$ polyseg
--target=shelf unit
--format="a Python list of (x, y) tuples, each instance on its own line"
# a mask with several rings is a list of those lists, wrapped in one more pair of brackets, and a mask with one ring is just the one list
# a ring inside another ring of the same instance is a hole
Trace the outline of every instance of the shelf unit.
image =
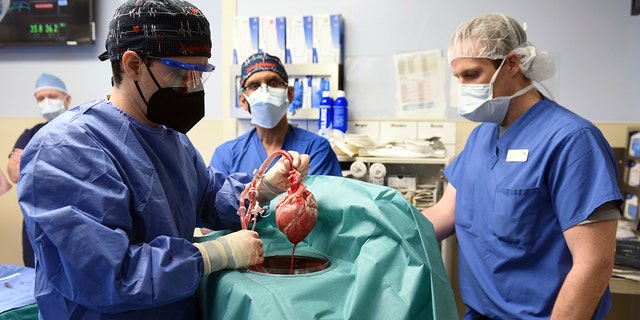
[[(336, 96), (337, 91), (343, 88), (343, 68), (341, 64), (335, 63), (326, 63), (322, 64), (285, 64), (285, 68), (290, 79), (299, 76), (310, 76), (325, 77), (329, 78), (330, 84), (330, 91), (332, 96)], [(250, 114), (239, 106), (237, 102), (237, 98), (240, 91), (240, 82), (241, 66), (235, 64), (231, 66), (231, 84), (230, 88), (231, 92), (230, 113), (232, 117), (239, 119), (251, 119)], [(296, 110), (295, 115), (288, 114), (288, 118), (293, 120), (318, 119), (319, 113), (318, 108), (303, 108)]]
[(623, 171), (622, 182), (620, 186), (624, 201), (623, 220), (631, 220), (632, 224), (637, 228), (640, 217), (636, 209), (635, 214), (631, 214), (628, 212), (629, 205), (627, 197), (629, 195), (636, 197), (635, 207), (638, 208), (637, 199), (640, 199), (640, 174), (635, 174), (632, 172), (640, 167), (640, 157), (633, 154), (632, 141), (632, 136), (640, 131), (640, 127), (630, 127), (627, 129), (626, 150), (623, 159), (623, 164), (624, 168)]
[(452, 157), (438, 158), (405, 158), (367, 157), (357, 156), (355, 157), (339, 157), (342, 169), (346, 172), (345, 176), (371, 183), (392, 187), (403, 193), (412, 204), (421, 210), (434, 204), (441, 197), (446, 181), (443, 171), (450, 161)]
[(609, 283), (611, 293), (619, 294), (640, 295), (640, 282), (638, 281), (612, 277)]
[[(634, 166), (640, 166), (640, 158), (629, 152), (633, 150), (632, 145), (632, 137), (635, 133), (640, 132), (640, 127), (629, 127), (627, 130), (626, 146), (623, 158), (623, 168), (620, 181), (620, 188), (625, 201), (623, 208), (627, 208), (627, 195), (634, 195), (640, 199), (640, 188), (637, 186), (630, 185), (631, 164), (635, 162)], [(609, 283), (611, 292), (617, 294), (640, 295), (640, 281), (636, 281), (627, 279), (612, 277)], [(631, 221), (632, 225), (637, 227), (640, 219), (640, 215), (636, 213), (632, 218), (628, 213), (624, 212), (628, 209), (624, 209), (622, 220), (626, 222)]]

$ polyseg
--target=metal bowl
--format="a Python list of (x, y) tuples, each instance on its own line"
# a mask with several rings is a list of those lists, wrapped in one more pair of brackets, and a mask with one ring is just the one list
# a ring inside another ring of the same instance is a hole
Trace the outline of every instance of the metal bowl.
[(261, 265), (256, 265), (248, 267), (248, 270), (255, 272), (261, 273), (283, 275), (296, 275), (313, 273), (324, 270), (330, 267), (331, 263), (327, 257), (320, 255), (308, 253), (304, 253), (299, 255), (295, 255), (292, 262), (292, 255), (278, 254), (263, 257), (265, 262)]

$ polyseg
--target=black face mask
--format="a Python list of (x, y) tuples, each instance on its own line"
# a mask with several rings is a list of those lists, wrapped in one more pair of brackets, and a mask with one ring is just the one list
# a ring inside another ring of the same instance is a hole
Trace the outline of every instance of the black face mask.
[(181, 88), (161, 88), (147, 65), (145, 64), (152, 78), (160, 90), (152, 94), (148, 102), (144, 97), (137, 81), (135, 83), (137, 89), (147, 107), (147, 119), (152, 122), (164, 125), (170, 128), (185, 134), (204, 117), (204, 91), (200, 91), (189, 93), (181, 92), (176, 90)]

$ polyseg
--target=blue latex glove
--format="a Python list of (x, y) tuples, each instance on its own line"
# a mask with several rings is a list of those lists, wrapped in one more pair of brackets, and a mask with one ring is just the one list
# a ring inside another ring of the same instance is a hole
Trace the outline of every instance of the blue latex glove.
[(293, 100), (290, 104), (289, 107), (289, 111), (290, 113), (295, 114), (296, 110), (302, 107), (303, 101), (303, 85), (302, 81), (299, 81), (299, 79), (295, 79), (293, 87), (294, 87), (294, 96)]

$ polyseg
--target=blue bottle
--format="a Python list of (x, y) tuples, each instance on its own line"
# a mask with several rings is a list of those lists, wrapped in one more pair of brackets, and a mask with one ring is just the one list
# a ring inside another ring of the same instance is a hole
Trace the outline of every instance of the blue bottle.
[(334, 130), (338, 130), (344, 133), (348, 132), (347, 131), (348, 123), (348, 103), (343, 90), (338, 90), (337, 93), (336, 98), (333, 104), (333, 115), (332, 126)]
[(329, 91), (322, 91), (322, 98), (319, 105), (319, 113), (318, 126), (319, 130), (318, 133), (320, 136), (327, 137), (328, 133), (332, 130), (332, 126), (333, 110), (332, 108), (333, 102)]

